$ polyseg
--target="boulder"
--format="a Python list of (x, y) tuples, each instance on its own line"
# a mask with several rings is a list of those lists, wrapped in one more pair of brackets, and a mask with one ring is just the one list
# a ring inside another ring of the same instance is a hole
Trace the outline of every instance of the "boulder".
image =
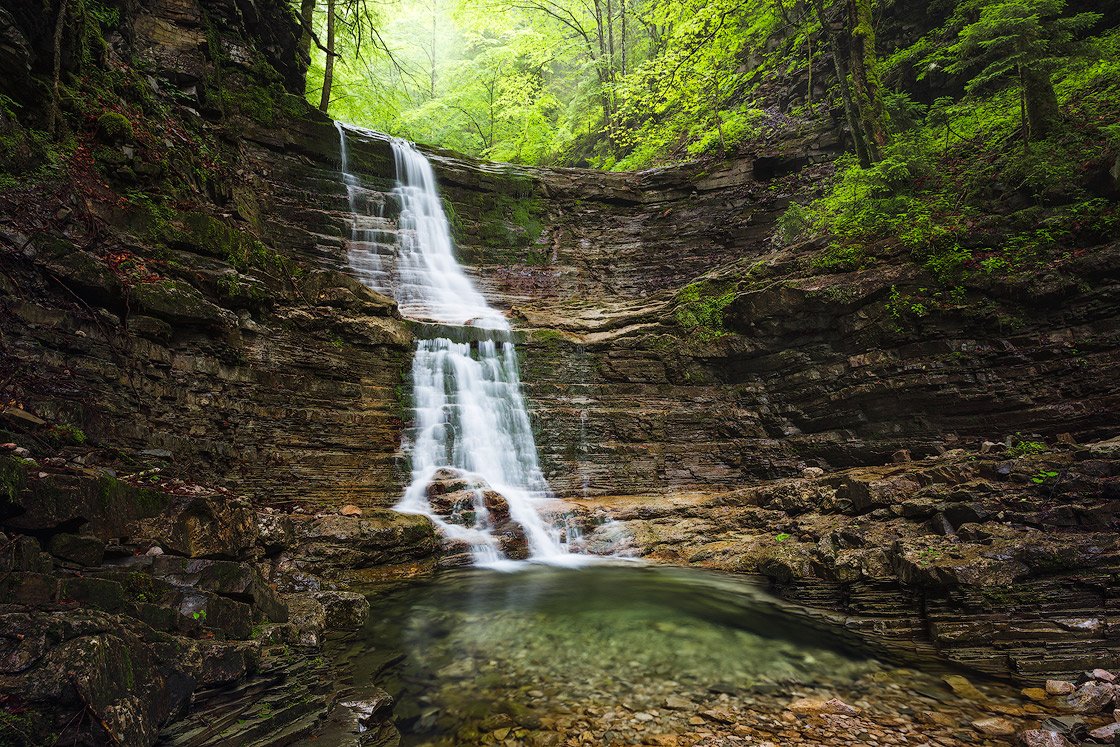
[(1108, 683), (1090, 681), (1083, 684), (1074, 692), (1066, 697), (1065, 704), (1069, 711), (1076, 713), (1086, 713), (1091, 714), (1098, 713), (1112, 704), (1116, 695), (1116, 686)]
[(196, 326), (218, 330), (228, 329), (236, 326), (236, 317), (233, 313), (210, 302), (194, 287), (185, 283), (169, 280), (160, 280), (155, 282), (138, 283), (132, 290), (132, 295), (137, 307), (144, 313), (164, 320), (173, 326), (180, 325)]
[(84, 566), (98, 566), (104, 558), (106, 543), (99, 538), (86, 535), (79, 535), (63, 533), (52, 536), (48, 546), (50, 554), (57, 558)]
[(370, 606), (368, 600), (363, 596), (354, 592), (334, 591), (318, 591), (310, 595), (324, 608), (325, 625), (328, 630), (352, 630), (360, 628), (364, 625), (368, 617)]
[(293, 594), (285, 597), (285, 601), (289, 608), (290, 620), (296, 631), (295, 643), (302, 646), (317, 647), (321, 644), (323, 634), (326, 629), (326, 614), (324, 606), (309, 594)]
[(288, 617), (287, 607), (276, 592), (268, 585), (256, 569), (244, 563), (216, 560), (190, 559), (174, 556), (162, 555), (151, 558), (153, 575), (181, 586), (191, 586), (249, 604), (272, 622), (286, 622)]
[(1089, 736), (1094, 740), (1109, 743), (1114, 743), (1118, 736), (1120, 738), (1120, 723), (1114, 722), (1090, 731)]
[(15, 497), (18, 513), (3, 520), (4, 524), (16, 529), (35, 532), (79, 528), (81, 534), (106, 540), (119, 538), (128, 535), (130, 522), (159, 515), (171, 505), (171, 497), (157, 490), (134, 487), (112, 477), (92, 471), (77, 474), (42, 473), (42, 476), (28, 478), (24, 487)]
[(174, 518), (166, 548), (193, 558), (220, 558), (235, 559), (244, 557), (257, 541), (257, 531), (255, 519), (247, 503), (241, 502), (231, 502), (219, 496), (208, 496), (192, 499)]
[(258, 512), (256, 516), (257, 539), (267, 555), (274, 555), (295, 546), (296, 541), (295, 526), (290, 516), (280, 513)]
[(296, 524), (297, 547), (281, 556), (305, 571), (320, 575), (329, 575), (351, 570), (427, 557), (435, 554), (439, 546), (434, 525), (426, 516), (400, 513), (385, 509), (370, 509), (362, 517), (345, 517), (334, 513)]
[(137, 523), (134, 534), (161, 547), (163, 551), (192, 558), (237, 560), (247, 557), (256, 544), (259, 534), (256, 518), (246, 501), (219, 495), (202, 495), (183, 500), (177, 499), (162, 516)]
[(1072, 683), (1060, 680), (1047, 680), (1045, 683), (1045, 690), (1047, 694), (1053, 696), (1068, 695), (1074, 692), (1076, 688)]

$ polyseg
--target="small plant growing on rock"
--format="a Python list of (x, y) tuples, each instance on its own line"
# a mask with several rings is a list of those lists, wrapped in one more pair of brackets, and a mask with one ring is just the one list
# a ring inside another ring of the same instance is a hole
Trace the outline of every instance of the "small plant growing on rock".
[(1059, 472), (1051, 470), (1041, 470), (1030, 479), (1035, 485), (1041, 485), (1059, 476)]
[(194, 612), (192, 615), (193, 619), (201, 623), (205, 623), (206, 619), (206, 610), (204, 609)]
[(65, 444), (84, 445), (87, 441), (87, 435), (79, 428), (71, 424), (64, 424), (51, 426), (50, 433), (51, 439), (60, 444)]
[(779, 543), (785, 542), (787, 540), (791, 538), (791, 534), (783, 532), (775, 536), (775, 541)]
[(1026, 440), (1019, 438), (1008, 450), (1008, 454), (1013, 457), (1022, 457), (1045, 452), (1047, 448), (1044, 442), (1032, 440)]

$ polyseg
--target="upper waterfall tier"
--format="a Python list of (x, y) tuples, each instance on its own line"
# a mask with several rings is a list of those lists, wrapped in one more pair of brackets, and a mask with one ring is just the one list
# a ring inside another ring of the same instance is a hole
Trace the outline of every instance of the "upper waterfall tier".
[(358, 178), (349, 172), (349, 152), (343, 126), (335, 122), (340, 134), (343, 180), (346, 185), (354, 221), (348, 260), (359, 278), (375, 289), (396, 299), (403, 316), (413, 320), (508, 331), (509, 324), (502, 314), (491, 307), (471, 282), (454, 256), (450, 227), (437, 187), (434, 173), (429, 160), (408, 141), (393, 137), (391, 142), (398, 178), (393, 194), (401, 207), (397, 222), (398, 243), (394, 246), (379, 240), (383, 232), (382, 205), (364, 200), (365, 191)]

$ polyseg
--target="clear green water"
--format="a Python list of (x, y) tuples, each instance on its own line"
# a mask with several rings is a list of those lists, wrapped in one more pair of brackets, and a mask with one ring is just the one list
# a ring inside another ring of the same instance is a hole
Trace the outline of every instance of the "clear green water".
[[(619, 722), (635, 729), (681, 730), (691, 712), (665, 709), (670, 698), (691, 700), (698, 712), (718, 698), (737, 707), (760, 698), (788, 699), (799, 693), (827, 693), (857, 704), (902, 688), (892, 682), (904, 681), (909, 688), (946, 691), (936, 677), (886, 665), (843, 630), (787, 609), (743, 579), (691, 570), (626, 565), (568, 569), (533, 567), (512, 574), (480, 569), (447, 572), (432, 580), (372, 597), (370, 621), (346, 653), (347, 679), (356, 685), (377, 683), (397, 699), (397, 723), (407, 745), (462, 745), (493, 742), (492, 732), (510, 726), (513, 743), (531, 743), (543, 730), (565, 735), (585, 729), (607, 729), (616, 710)], [(602, 743), (631, 743), (627, 732), (607, 732)]]

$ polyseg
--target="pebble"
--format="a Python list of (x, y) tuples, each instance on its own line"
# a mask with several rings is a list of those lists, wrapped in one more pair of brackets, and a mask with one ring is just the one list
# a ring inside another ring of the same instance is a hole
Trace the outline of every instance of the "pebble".
[(695, 704), (689, 699), (676, 695), (669, 695), (664, 702), (664, 707), (671, 710), (689, 710), (694, 708)]
[(948, 686), (958, 695), (969, 700), (980, 701), (986, 700), (986, 696), (980, 691), (965, 677), (961, 675), (947, 675), (943, 679)]

